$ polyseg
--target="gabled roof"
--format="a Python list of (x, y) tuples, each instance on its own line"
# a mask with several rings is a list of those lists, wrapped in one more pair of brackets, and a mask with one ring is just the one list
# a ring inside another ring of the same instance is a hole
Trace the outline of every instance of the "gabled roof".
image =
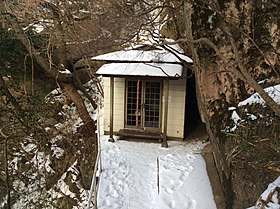
[(98, 69), (97, 74), (105, 76), (138, 76), (161, 77), (181, 77), (182, 75), (183, 66), (180, 59), (182, 59), (188, 63), (192, 63), (192, 60), (188, 57), (175, 51), (171, 52), (159, 47), (150, 50), (130, 49), (128, 50), (118, 51), (93, 57), (92, 56), (92, 60), (99, 61), (106, 61), (112, 63), (103, 65), (102, 67)]

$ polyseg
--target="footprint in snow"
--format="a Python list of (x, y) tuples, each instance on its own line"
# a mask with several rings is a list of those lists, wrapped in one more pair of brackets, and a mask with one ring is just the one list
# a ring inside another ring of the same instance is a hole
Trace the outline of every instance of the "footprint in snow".
[(124, 185), (123, 182), (119, 181), (115, 183), (114, 186), (115, 190), (119, 192), (117, 193), (122, 193), (124, 189)]
[(176, 207), (176, 203), (173, 199), (170, 204), (170, 207), (173, 209)]
[(164, 189), (166, 190), (165, 191), (170, 194), (173, 194), (174, 193), (174, 189), (168, 187)]
[(171, 179), (165, 188), (164, 188), (167, 193), (172, 194), (179, 188), (183, 185), (183, 181), (179, 179), (175, 181)]
[(186, 208), (191, 209), (196, 209), (196, 201), (192, 199), (189, 201), (188, 207)]
[(110, 167), (117, 167), (118, 163), (117, 165), (116, 161), (111, 159), (110, 161), (109, 159), (109, 163)]
[(114, 175), (115, 171), (111, 170), (103, 170), (102, 174), (104, 177), (104, 179), (109, 179)]
[(193, 160), (195, 157), (193, 155), (187, 154), (186, 158), (189, 160)]
[(106, 209), (110, 208), (111, 204), (110, 199), (109, 201), (109, 197), (107, 200), (106, 198), (98, 208), (101, 209)]
[[(175, 209), (176, 207), (176, 203), (174, 199), (169, 200), (171, 199), (164, 199), (164, 202), (166, 206), (166, 208), (169, 207), (167, 208)], [(189, 209), (188, 207), (187, 209)]]
[(105, 149), (105, 153), (107, 154), (111, 154), (118, 153), (120, 150), (119, 146), (118, 146), (114, 144), (113, 146), (107, 147), (107, 149)]
[(188, 171), (184, 171), (180, 174), (179, 178), (181, 182), (183, 182), (189, 174), (189, 172)]
[(119, 162), (119, 167), (121, 168), (125, 167), (124, 168), (126, 167), (125, 162), (121, 162), (123, 161)]
[(181, 180), (179, 180), (175, 186), (177, 188), (179, 188), (183, 186), (183, 181)]
[(111, 193), (110, 191), (111, 197), (116, 198), (118, 198), (119, 197), (118, 192), (116, 189), (112, 189)]

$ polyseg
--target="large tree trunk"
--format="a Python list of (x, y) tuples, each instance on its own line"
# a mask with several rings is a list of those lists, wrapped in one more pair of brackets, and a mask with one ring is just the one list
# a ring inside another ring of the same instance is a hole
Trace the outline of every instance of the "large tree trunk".
[[(269, 181), (273, 181), (276, 173), (270, 172), (267, 167), (262, 170), (256, 170), (254, 166), (250, 166), (244, 155), (240, 158), (232, 158), (238, 142), (242, 142), (258, 136), (275, 140), (275, 133), (278, 129), (277, 119), (265, 128), (260, 124), (246, 124), (249, 130), (241, 128), (233, 138), (222, 131), (231, 121), (231, 112), (227, 109), (232, 106), (237, 107), (238, 103), (251, 94), (255, 89), (275, 113), (268, 113), (275, 117), (280, 116), (280, 106), (270, 98), (258, 82), (264, 79), (273, 84), (280, 83), (279, 70), (279, 36), (279, 13), (280, 4), (275, 1), (211, 1), (199, 0), (194, 2), (186, 1), (180, 11), (171, 10), (174, 14), (169, 16), (177, 16), (171, 20), (176, 22), (171, 29), (177, 28), (170, 38), (177, 39), (187, 54), (193, 57), (197, 89), (197, 96), (200, 112), (205, 121), (211, 142), (213, 146), (213, 152), (225, 195), (228, 209), (240, 209), (253, 205), (255, 200)], [(259, 152), (257, 146), (248, 154), (248, 159), (254, 153)], [(237, 164), (233, 161), (244, 158), (243, 163)]]
[[(226, 198), (227, 209), (240, 209), (253, 205), (258, 193), (260, 194), (264, 185), (257, 183), (256, 178), (264, 184), (268, 182), (268, 176), (273, 178), (273, 174), (266, 171), (254, 170), (254, 168), (249, 168), (245, 158), (243, 163), (246, 169), (241, 165), (237, 165), (232, 162), (231, 155), (232, 150), (236, 148), (232, 141), (237, 140), (226, 135), (222, 131), (231, 120), (231, 113), (227, 110), (231, 106), (237, 107), (238, 102), (245, 98), (250, 94), (247, 90), (252, 88), (257, 91), (274, 111), (276, 115), (280, 116), (279, 107), (266, 93), (257, 82), (265, 78), (279, 82), (279, 75), (275, 70), (279, 72), (279, 67), (276, 60), (280, 57), (274, 53), (280, 50), (278, 46), (268, 42), (275, 39), (274, 34), (270, 32), (269, 24), (280, 24), (271, 17), (279, 15), (279, 2), (278, 7), (270, 2), (255, 1), (255, 3), (248, 1), (234, 1), (226, 3), (209, 3), (205, 1), (197, 1), (194, 7), (194, 13), (191, 20), (193, 28), (194, 39), (198, 39), (206, 37), (217, 47), (218, 53), (214, 50), (209, 45), (201, 44), (195, 46), (199, 62), (196, 66), (196, 75), (198, 78), (198, 84), (203, 98), (202, 103), (205, 109), (207, 129), (212, 143), (217, 166), (222, 183)], [(274, 59), (269, 64), (266, 58), (261, 54), (259, 48), (265, 54), (275, 54)], [(251, 42), (248, 37), (252, 37), (258, 45), (259, 49)], [(253, 194), (245, 195), (243, 191), (249, 192), (251, 188)], [(252, 129), (247, 134), (257, 135)], [(244, 140), (241, 134), (237, 141)], [(262, 16), (262, 22), (256, 19)], [(268, 67), (264, 68), (264, 62)], [(274, 130), (267, 126), (267, 129)], [(255, 11), (259, 8), (258, 12)]]
[[(90, 136), (94, 136), (95, 134), (96, 129), (96, 125), (95, 121), (91, 118), (87, 109), (81, 96), (77, 91), (76, 87), (72, 84), (68, 83), (61, 83), (60, 85), (62, 89), (63, 90), (64, 90), (71, 100), (75, 105), (77, 109), (78, 113), (82, 120), (84, 124), (83, 133), (83, 135)], [(97, 142), (97, 140), (95, 140), (95, 145)]]

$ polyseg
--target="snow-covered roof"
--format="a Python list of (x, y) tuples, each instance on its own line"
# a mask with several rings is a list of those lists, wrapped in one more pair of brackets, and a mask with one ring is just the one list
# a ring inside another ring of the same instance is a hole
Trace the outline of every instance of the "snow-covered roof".
[(182, 74), (182, 69), (183, 69), (181, 65), (169, 64), (160, 64), (152, 63), (154, 64), (133, 63), (114, 63), (110, 64), (106, 64), (104, 65), (96, 72), (97, 74), (107, 76), (105, 75), (126, 76), (140, 76), (159, 77), (180, 77)]
[(182, 76), (183, 67), (182, 63), (180, 59), (182, 59), (188, 63), (192, 63), (191, 59), (185, 55), (181, 54), (176, 51), (173, 53), (162, 48), (156, 48), (158, 49), (145, 51), (145, 50), (134, 49), (119, 51), (114, 52), (97, 56), (92, 58), (92, 60), (99, 61), (106, 61), (112, 63), (103, 65), (96, 73), (105, 76), (111, 75), (120, 76), (139, 76), (162, 77), (178, 77)]

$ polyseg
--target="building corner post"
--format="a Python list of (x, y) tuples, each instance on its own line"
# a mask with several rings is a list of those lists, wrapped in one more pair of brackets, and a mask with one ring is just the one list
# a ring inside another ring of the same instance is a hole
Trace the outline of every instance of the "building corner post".
[(113, 129), (114, 131), (113, 127), (114, 123), (113, 125), (114, 113), (114, 78), (112, 75), (110, 78), (110, 137), (108, 141), (111, 142), (115, 142), (114, 138), (113, 137)]
[(168, 147), (167, 138), (167, 130), (168, 114), (168, 105), (169, 89), (169, 80), (167, 80), (169, 79), (165, 80), (164, 97), (165, 95), (164, 104), (164, 123), (163, 136), (163, 140), (161, 146), (166, 148)]

